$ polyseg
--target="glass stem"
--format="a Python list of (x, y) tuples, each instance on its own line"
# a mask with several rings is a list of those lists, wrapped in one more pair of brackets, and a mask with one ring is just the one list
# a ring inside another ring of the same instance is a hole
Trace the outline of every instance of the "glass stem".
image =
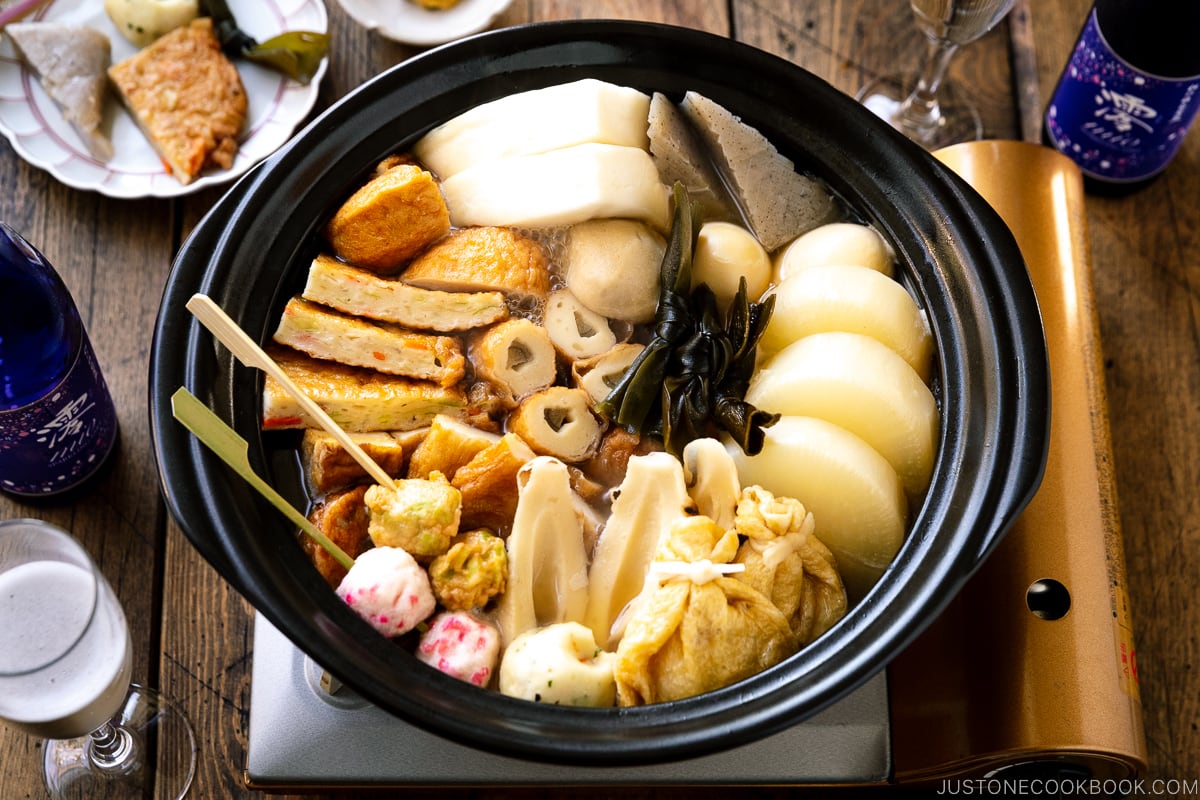
[(916, 86), (908, 97), (904, 100), (899, 109), (898, 117), (905, 131), (919, 139), (933, 132), (942, 123), (942, 115), (938, 100), (937, 93), (945, 77), (949, 65), (960, 46), (948, 40), (935, 40), (930, 43), (929, 51), (920, 72)]
[(133, 735), (122, 727), (106, 722), (89, 735), (88, 755), (91, 762), (96, 769), (109, 774), (128, 774), (140, 768), (140, 759)]

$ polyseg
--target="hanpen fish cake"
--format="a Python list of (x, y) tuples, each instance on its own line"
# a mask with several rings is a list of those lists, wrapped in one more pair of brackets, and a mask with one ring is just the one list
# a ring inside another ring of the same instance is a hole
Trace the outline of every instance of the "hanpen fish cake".
[(470, 168), (511, 158), (549, 152), (587, 143), (598, 143), (643, 149), (648, 146), (647, 121), (650, 97), (641, 91), (590, 78), (512, 94), (475, 107), (434, 128), (413, 145), (413, 154), (443, 181)]

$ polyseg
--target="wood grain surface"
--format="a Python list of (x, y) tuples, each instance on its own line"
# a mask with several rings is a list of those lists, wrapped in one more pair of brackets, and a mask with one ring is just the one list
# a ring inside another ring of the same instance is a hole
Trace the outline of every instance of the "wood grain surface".
[[(124, 604), (133, 632), (136, 681), (159, 685), (183, 706), (198, 732), (199, 764), (191, 799), (232, 800), (263, 796), (244, 785), (252, 645), (252, 610), (195, 552), (167, 515), (159, 493), (147, 421), (147, 362), (157, 304), (174, 255), (190, 229), (222, 194), (214, 188), (175, 201), (122, 201), (72, 189), (22, 161), (5, 140), (0, 146), (0, 217), (20, 231), (58, 267), (81, 309), (120, 411), (121, 447), (107, 474), (71, 503), (36, 504), (0, 497), (0, 518), (38, 516), (72, 531), (96, 557)], [(1134, 616), (1150, 764), (1147, 778), (1200, 779), (1200, 606), (1196, 586), (1200, 568), (1200, 211), (1200, 135), (1193, 131), (1169, 172), (1145, 190), (1124, 199), (1089, 198), (1087, 209), (1106, 372), (1119, 498)], [(789, 59), (850, 94), (875, 75), (914, 67), (924, 44), (904, 0), (516, 0), (496, 26), (565, 18), (624, 18), (669, 22), (728, 35)], [(959, 55), (951, 78), (968, 83), (983, 112), (987, 137), (1037, 139), (1040, 115), (1090, 4), (1085, 0), (1019, 3), (1012, 18)], [(317, 107), (322, 108), (379, 72), (417, 52), (355, 26), (334, 0), (327, 0), (334, 48)], [(519, 798), (616, 797), (627, 798), (849, 796), (878, 794), (889, 789), (778, 788), (726, 789), (472, 789), (404, 792), (404, 797)], [(0, 726), (0, 799), (41, 798), (39, 741)], [(329, 800), (398, 794), (349, 791), (305, 796)]]

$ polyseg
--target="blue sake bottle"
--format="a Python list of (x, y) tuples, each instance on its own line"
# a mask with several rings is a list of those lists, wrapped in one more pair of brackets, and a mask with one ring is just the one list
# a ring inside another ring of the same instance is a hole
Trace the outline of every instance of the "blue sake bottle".
[(0, 491), (32, 499), (57, 495), (77, 487), (98, 471), (114, 448), (118, 433), (116, 410), (73, 299), (64, 283), (44, 257), (12, 228), (0, 220)]
[(1086, 190), (1095, 194), (1120, 195), (1140, 189), (1158, 177), (1176, 154), (1200, 110), (1200, 0), (1095, 0), (1045, 113), (1044, 142), (1073, 159), (1082, 170)]

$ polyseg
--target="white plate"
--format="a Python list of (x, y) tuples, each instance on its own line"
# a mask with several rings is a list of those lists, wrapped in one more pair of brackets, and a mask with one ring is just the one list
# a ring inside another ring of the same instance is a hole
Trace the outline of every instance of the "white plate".
[[(328, 59), (322, 63), (318, 73), (306, 87), (281, 74), (243, 60), (235, 60), (249, 99), (248, 117), (235, 161), (229, 170), (207, 170), (188, 185), (181, 184), (170, 173), (116, 97), (110, 97), (106, 111), (105, 130), (110, 131), (115, 153), (107, 163), (94, 158), (52, 100), (43, 92), (37, 80), (16, 58), (10, 39), (0, 40), (0, 128), (23, 160), (44, 169), (66, 185), (119, 198), (173, 197), (231, 181), (286, 142), (314, 105)], [(240, 28), (260, 41), (288, 30), (326, 31), (328, 21), (322, 0), (228, 0)], [(25, 21), (52, 21), (91, 26), (110, 37), (114, 64), (134, 54), (138, 49), (122, 37), (103, 10), (103, 0), (55, 0)]]
[(442, 10), (425, 9), (412, 0), (339, 0), (341, 6), (356, 22), (388, 38), (399, 42), (424, 46), (441, 44), (483, 30), (510, 5), (511, 0), (461, 0), (451, 8)]

